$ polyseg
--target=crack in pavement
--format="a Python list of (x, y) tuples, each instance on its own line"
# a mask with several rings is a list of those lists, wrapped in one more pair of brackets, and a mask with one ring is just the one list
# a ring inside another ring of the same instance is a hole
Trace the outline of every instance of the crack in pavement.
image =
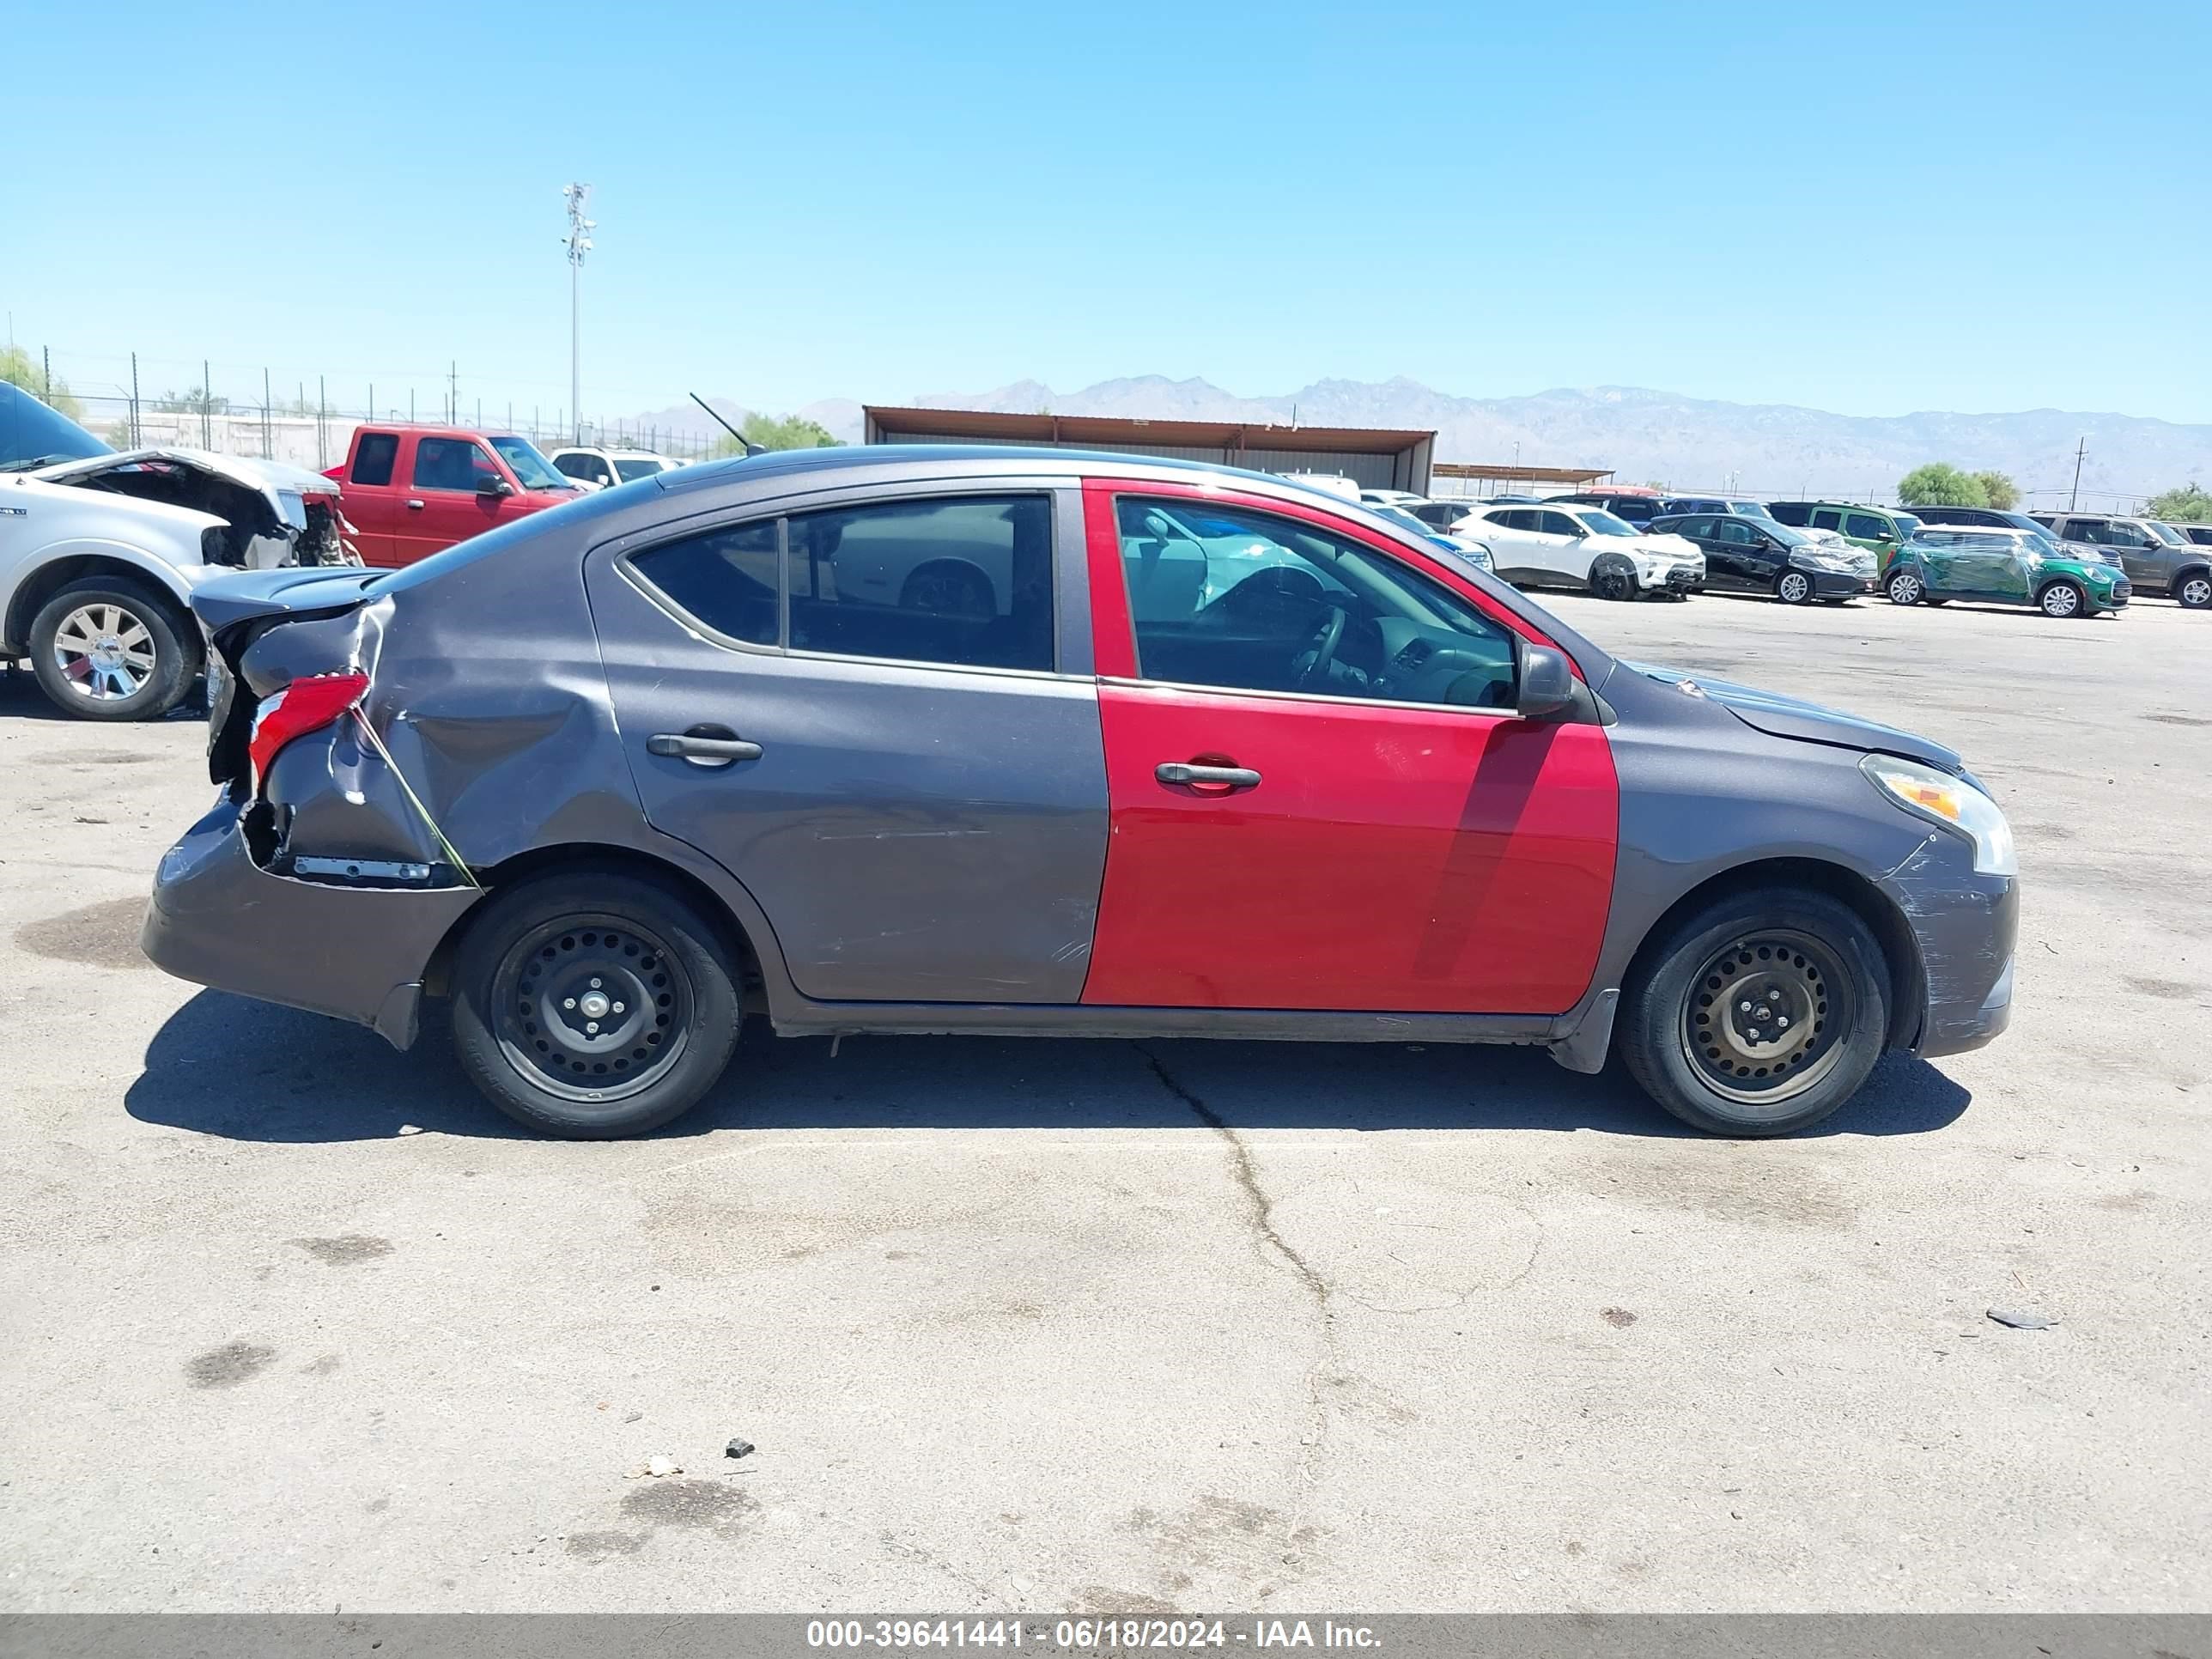
[(1297, 1480), (1287, 1520), (1284, 1565), (1296, 1565), (1303, 1553), (1297, 1541), (1309, 1492), (1317, 1480), (1316, 1467), (1325, 1446), (1331, 1417), (1321, 1385), (1327, 1376), (1345, 1374), (1336, 1325), (1336, 1290), (1277, 1229), (1273, 1220), (1274, 1201), (1261, 1185), (1249, 1146), (1218, 1112), (1171, 1073), (1151, 1048), (1133, 1044), (1159, 1084), (1224, 1142), (1230, 1153), (1231, 1175), (1245, 1199), (1256, 1246), (1263, 1255), (1271, 1253), (1286, 1265), (1314, 1304), (1322, 1352), (1304, 1374), (1304, 1388), (1313, 1428), (1302, 1440), (1297, 1462)]

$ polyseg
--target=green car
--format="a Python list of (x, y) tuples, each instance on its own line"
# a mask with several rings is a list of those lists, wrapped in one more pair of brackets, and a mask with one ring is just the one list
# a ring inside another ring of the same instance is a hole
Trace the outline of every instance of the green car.
[(1922, 523), (1908, 511), (1861, 504), (1821, 501), (1777, 501), (1770, 504), (1770, 510), (1778, 521), (1796, 528), (1833, 532), (1852, 544), (1873, 552), (1885, 561)]
[(2037, 606), (2050, 617), (2063, 618), (2118, 611), (2127, 605), (2132, 589), (2120, 567), (2072, 555), (2053, 539), (2015, 530), (1970, 526), (1924, 526), (1915, 531), (1892, 552), (1881, 579), (1893, 603), (1942, 605), (1950, 599)]

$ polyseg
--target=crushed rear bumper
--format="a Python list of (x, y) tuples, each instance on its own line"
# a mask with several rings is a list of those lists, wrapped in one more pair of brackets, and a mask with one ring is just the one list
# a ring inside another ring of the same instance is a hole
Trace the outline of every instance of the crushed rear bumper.
[(241, 807), (226, 798), (188, 830), (162, 858), (140, 940), (146, 957), (163, 970), (187, 981), (367, 1025), (402, 1049), (413, 1043), (425, 967), (455, 922), (483, 895), (475, 887), (404, 890), (305, 880), (275, 874), (255, 863), (241, 826)]

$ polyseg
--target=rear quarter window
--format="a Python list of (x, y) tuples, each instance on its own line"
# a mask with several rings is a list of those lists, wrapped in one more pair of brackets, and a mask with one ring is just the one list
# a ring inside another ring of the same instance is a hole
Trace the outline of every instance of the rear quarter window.
[(365, 486), (388, 486), (392, 479), (399, 441), (397, 434), (363, 433), (356, 443), (354, 459), (348, 475), (348, 482)]

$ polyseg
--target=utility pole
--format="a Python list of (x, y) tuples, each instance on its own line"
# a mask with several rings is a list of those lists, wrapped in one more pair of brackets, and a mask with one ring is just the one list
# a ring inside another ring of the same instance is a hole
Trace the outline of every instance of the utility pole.
[(2077, 446), (2076, 465), (2069, 502), (2069, 513), (2078, 508), (2079, 482), (2083, 459), (2086, 451), (2086, 435)]
[(582, 424), (580, 410), (580, 270), (586, 257), (594, 247), (591, 234), (596, 222), (585, 216), (592, 187), (587, 183), (571, 182), (562, 191), (567, 205), (568, 228), (566, 238), (567, 258), (571, 268), (572, 307), (572, 409), (575, 422), (574, 441), (582, 443)]
[(201, 407), (203, 430), (203, 448), (211, 450), (211, 410), (213, 397), (211, 391), (211, 378), (207, 360), (204, 360), (201, 391)]
[(137, 356), (134, 350), (131, 355), (131, 387), (130, 413), (131, 441), (134, 448), (143, 444), (141, 434), (138, 368)]

